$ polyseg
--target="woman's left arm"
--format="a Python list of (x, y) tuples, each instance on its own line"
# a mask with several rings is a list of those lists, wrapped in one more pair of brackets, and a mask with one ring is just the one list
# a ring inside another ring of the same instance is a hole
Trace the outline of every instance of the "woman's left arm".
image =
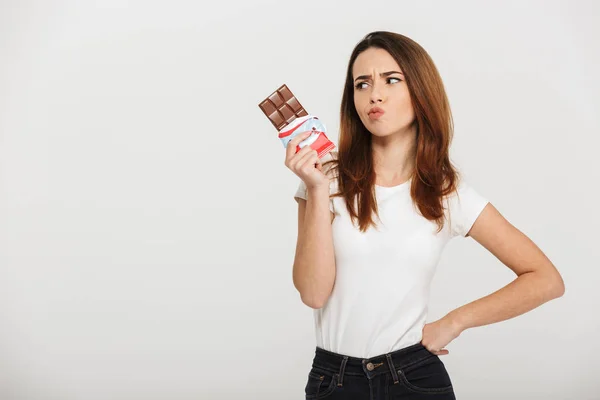
[(492, 204), (488, 203), (475, 222), (467, 235), (471, 237), (494, 255), (518, 276), (515, 280), (498, 290), (484, 297), (453, 310), (446, 317), (459, 333), (473, 327), (485, 325), (509, 319), (529, 311), (548, 301), (562, 296), (565, 291), (565, 285), (560, 274), (552, 263), (533, 241), (506, 220)]

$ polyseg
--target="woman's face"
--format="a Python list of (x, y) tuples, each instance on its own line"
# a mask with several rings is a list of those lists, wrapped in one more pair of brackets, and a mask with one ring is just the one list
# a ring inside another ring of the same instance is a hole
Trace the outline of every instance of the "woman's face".
[[(409, 91), (399, 66), (390, 54), (385, 50), (377, 48), (369, 48), (360, 54), (356, 59), (352, 69), (352, 76), (354, 87), (354, 102), (356, 110), (364, 126), (374, 135), (382, 137), (409, 130), (414, 119), (414, 112), (410, 98)], [(373, 115), (369, 116), (369, 112), (374, 106), (383, 109), (384, 113), (380, 115)]]

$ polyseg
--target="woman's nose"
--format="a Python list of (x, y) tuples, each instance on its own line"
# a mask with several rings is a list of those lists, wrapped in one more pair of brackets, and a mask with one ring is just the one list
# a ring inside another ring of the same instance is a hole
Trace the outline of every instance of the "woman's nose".
[(383, 97), (379, 88), (377, 87), (373, 87), (373, 89), (370, 95), (370, 103), (373, 104), (377, 102), (382, 102), (382, 99)]

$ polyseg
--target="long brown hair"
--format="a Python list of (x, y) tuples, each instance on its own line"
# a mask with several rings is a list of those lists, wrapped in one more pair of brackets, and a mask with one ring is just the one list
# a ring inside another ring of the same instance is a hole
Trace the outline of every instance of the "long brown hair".
[(438, 226), (437, 233), (443, 229), (445, 216), (442, 198), (456, 189), (460, 175), (449, 159), (449, 149), (453, 135), (453, 121), (448, 101), (441, 77), (433, 61), (425, 50), (418, 43), (407, 37), (393, 32), (377, 31), (368, 34), (356, 45), (350, 57), (341, 104), (340, 123), (340, 133), (337, 157), (324, 163), (324, 167), (331, 163), (337, 172), (339, 192), (330, 197), (344, 197), (353, 224), (357, 219), (360, 231), (365, 232), (371, 225), (376, 226), (372, 218), (373, 212), (379, 217), (374, 188), (376, 177), (373, 165), (373, 157), (371, 144), (372, 136), (363, 124), (358, 115), (354, 104), (354, 89), (352, 73), (353, 64), (360, 53), (371, 47), (386, 50), (396, 61), (403, 72), (415, 113), (416, 139), (416, 155), (410, 191), (413, 202), (425, 219), (434, 221)]

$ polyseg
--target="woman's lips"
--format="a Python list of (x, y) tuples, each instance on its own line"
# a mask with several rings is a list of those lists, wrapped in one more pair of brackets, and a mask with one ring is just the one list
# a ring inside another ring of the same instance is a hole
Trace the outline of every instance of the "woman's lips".
[(374, 112), (368, 114), (368, 115), (371, 120), (377, 120), (385, 113), (382, 111), (376, 111)]

